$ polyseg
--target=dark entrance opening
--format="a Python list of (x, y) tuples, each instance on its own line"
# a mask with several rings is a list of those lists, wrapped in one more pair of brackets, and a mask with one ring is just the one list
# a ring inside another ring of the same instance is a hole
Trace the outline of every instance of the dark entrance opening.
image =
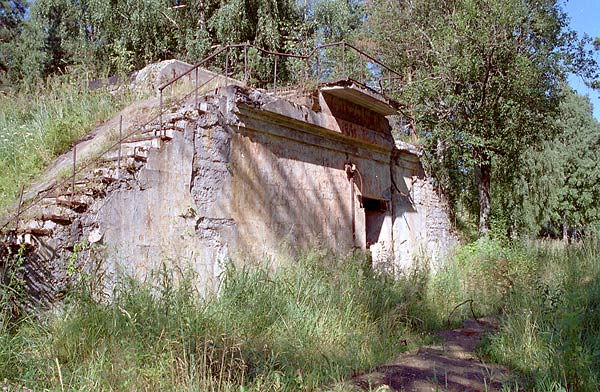
[(367, 198), (363, 197), (361, 201), (364, 209), (365, 215), (366, 246), (367, 249), (373, 244), (378, 242), (386, 214), (387, 208), (387, 204), (385, 200)]

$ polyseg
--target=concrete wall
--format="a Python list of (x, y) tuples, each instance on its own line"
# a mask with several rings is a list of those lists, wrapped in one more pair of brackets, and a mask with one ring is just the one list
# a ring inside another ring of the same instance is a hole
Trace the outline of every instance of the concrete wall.
[[(438, 266), (454, 240), (444, 205), (425, 176), (416, 149), (394, 146), (386, 119), (367, 109), (344, 107), (337, 97), (319, 98), (321, 108), (319, 112), (265, 95), (251, 95), (242, 89), (231, 87), (222, 91), (222, 95), (204, 99), (207, 112), (186, 123), (185, 132), (177, 136), (152, 156), (136, 177), (138, 187), (114, 191), (99, 211), (100, 222), (115, 265), (122, 265), (127, 272), (144, 276), (164, 262), (170, 265), (193, 266), (204, 288), (215, 288), (224, 261), (230, 257), (238, 260), (288, 257), (300, 249), (323, 246), (344, 255), (355, 249), (370, 249), (375, 268), (398, 274), (411, 267), (414, 258), (424, 256)], [(352, 182), (346, 168), (348, 163), (356, 169)]]
[(201, 112), (182, 106), (169, 116), (177, 118), (178, 132), (158, 150), (151, 150), (146, 162), (131, 168), (125, 177), (109, 185), (104, 196), (97, 196), (88, 210), (80, 214), (51, 240), (53, 251), (46, 259), (66, 259), (72, 254), (74, 244), (88, 239), (101, 249), (106, 288), (110, 288), (116, 277), (122, 273), (149, 280), (157, 279), (155, 272), (164, 265), (170, 269), (194, 271), (200, 291), (216, 289), (225, 262), (230, 258), (242, 263), (247, 259), (288, 257), (301, 248), (326, 247), (340, 254), (368, 248), (372, 253), (374, 267), (397, 275), (410, 268), (415, 258), (425, 256), (434, 267), (440, 265), (455, 240), (444, 204), (423, 172), (418, 150), (411, 146), (394, 143), (387, 120), (372, 107), (363, 107), (335, 96), (317, 95), (312, 105), (300, 105), (256, 91), (231, 86), (201, 99)]
[(393, 194), (392, 201), (395, 215), (393, 227), (394, 245), (394, 263), (397, 271), (404, 271), (412, 268), (417, 260), (426, 261), (434, 271), (439, 269), (443, 264), (454, 246), (458, 241), (449, 219), (447, 206), (443, 198), (437, 191), (430, 180), (425, 174), (417, 154), (407, 152), (405, 145), (400, 144), (393, 161), (392, 171), (397, 189)]
[[(160, 270), (162, 264), (184, 270), (191, 268), (201, 277), (198, 281), (202, 290), (215, 288), (220, 270), (219, 260), (228, 257), (227, 242), (221, 238), (221, 231), (228, 227), (227, 221), (219, 220), (217, 229), (211, 220), (220, 218), (218, 206), (210, 205), (215, 198), (213, 194), (218, 191), (223, 182), (218, 161), (211, 162), (210, 169), (206, 170), (205, 141), (210, 138), (202, 137), (203, 133), (197, 131), (196, 122), (189, 122), (182, 133), (175, 133), (174, 138), (157, 151), (151, 151), (147, 164), (136, 173), (135, 180), (114, 191), (96, 207), (97, 225), (103, 235), (103, 242), (107, 259), (107, 277), (111, 278), (123, 273), (143, 279), (155, 279), (152, 273)], [(209, 177), (214, 180), (209, 188), (210, 192), (203, 192), (201, 177), (205, 182)], [(201, 211), (203, 220), (196, 215)]]

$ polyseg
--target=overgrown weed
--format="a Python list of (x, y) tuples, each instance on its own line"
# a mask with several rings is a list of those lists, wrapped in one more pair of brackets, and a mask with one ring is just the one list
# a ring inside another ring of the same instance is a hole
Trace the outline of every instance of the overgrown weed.
[(598, 334), (600, 327), (600, 257), (600, 243), (591, 240), (585, 243), (561, 247), (551, 246), (533, 246), (527, 252), (534, 269), (529, 286), (524, 285), (514, 291), (507, 306), (505, 320), (500, 333), (492, 338), (485, 349), (494, 359), (511, 365), (523, 373), (532, 376), (535, 390), (560, 390), (595, 391), (600, 383), (600, 338)]
[(30, 90), (0, 93), (0, 166), (4, 168), (0, 173), (0, 211), (16, 199), (21, 185), (29, 183), (38, 175), (58, 156), (68, 150), (77, 139), (88, 132), (96, 125), (105, 121), (131, 101), (129, 92), (112, 93), (106, 89), (88, 90), (86, 81), (75, 78), (71, 75), (63, 75), (50, 78), (45, 84), (34, 87)]
[[(0, 331), (0, 379), (13, 386), (24, 386), (34, 389), (83, 389), (118, 390), (133, 389), (235, 391), (289, 391), (343, 388), (345, 377), (388, 361), (402, 351), (424, 342), (423, 336), (433, 329), (445, 327), (448, 317), (459, 303), (473, 299), (473, 311), (479, 315), (498, 313), (502, 321), (499, 333), (487, 339), (479, 351), (486, 361), (504, 362), (525, 376), (514, 387), (540, 391), (595, 390), (599, 380), (600, 340), (596, 333), (600, 328), (600, 278), (598, 243), (561, 247), (536, 244), (503, 244), (487, 239), (459, 248), (454, 259), (435, 275), (418, 263), (399, 280), (374, 272), (365, 255), (342, 258), (316, 251), (287, 262), (278, 262), (277, 269), (268, 261), (241, 268), (229, 263), (222, 277), (219, 295), (202, 298), (195, 289), (194, 276), (164, 268), (148, 283), (122, 277), (116, 285), (109, 300), (100, 299), (84, 287), (94, 286), (84, 282), (70, 293), (61, 310), (21, 319), (18, 324)], [(457, 323), (471, 315), (471, 310), (465, 306), (455, 309), (451, 322)]]
[[(443, 271), (432, 279), (431, 292), (431, 306), (440, 316), (461, 300), (472, 299), (477, 315), (500, 314), (502, 321), (500, 331), (485, 341), (480, 353), (490, 360), (506, 364), (520, 372), (526, 381), (527, 389), (539, 391), (554, 390), (596, 391), (600, 381), (600, 338), (597, 333), (600, 329), (600, 267), (599, 263), (600, 245), (597, 240), (568, 245), (557, 242), (536, 242), (507, 244), (483, 238), (475, 243), (461, 247), (452, 262), (447, 265)], [(469, 308), (457, 309), (458, 319), (469, 317)]]
[(59, 312), (49, 313), (37, 320), (24, 319), (13, 332), (3, 331), (0, 355), (6, 365), (0, 369), (0, 380), (7, 379), (13, 385), (23, 385), (35, 389), (60, 389), (59, 365), (65, 389), (123, 390), (127, 389), (245, 391), (297, 391), (327, 385), (359, 370), (364, 370), (389, 359), (406, 348), (404, 340), (413, 334), (408, 313), (399, 318), (397, 310), (409, 301), (404, 284), (372, 272), (367, 258), (362, 255), (348, 258), (338, 258), (322, 253), (311, 253), (279, 266), (274, 272), (267, 262), (254, 267), (235, 267), (230, 263), (223, 276), (220, 295), (202, 299), (198, 294), (191, 276), (180, 276), (167, 269), (149, 283), (123, 278), (116, 285), (110, 301), (99, 301), (85, 289), (87, 283), (72, 292)]

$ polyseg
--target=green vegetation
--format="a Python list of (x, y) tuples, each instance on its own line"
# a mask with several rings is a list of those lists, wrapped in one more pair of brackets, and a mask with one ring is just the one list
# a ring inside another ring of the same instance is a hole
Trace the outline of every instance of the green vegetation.
[[(566, 74), (575, 72), (594, 88), (600, 88), (599, 67), (593, 53), (600, 50), (600, 38), (577, 37), (558, 0), (371, 0), (251, 1), (247, 0), (145, 1), (1, 0), (0, 11), (0, 211), (14, 201), (21, 186), (30, 183), (77, 139), (130, 102), (130, 96), (85, 88), (88, 79), (124, 74), (167, 57), (195, 62), (220, 45), (248, 42), (269, 50), (304, 53), (318, 44), (346, 40), (372, 53), (403, 74), (396, 98), (402, 103), (407, 135), (423, 142), (426, 164), (449, 199), (463, 238), (480, 240), (462, 246), (442, 271), (432, 274), (423, 260), (398, 280), (372, 272), (365, 257), (342, 259), (315, 253), (284, 264), (274, 272), (268, 263), (242, 269), (226, 266), (219, 294), (202, 299), (193, 284), (195, 277), (167, 270), (156, 274), (153, 284), (122, 278), (107, 299), (88, 289), (91, 277), (83, 277), (58, 310), (23, 317), (22, 255), (1, 262), (3, 281), (0, 291), (0, 386), (13, 390), (22, 386), (38, 390), (190, 390), (273, 391), (335, 388), (339, 380), (387, 360), (422, 340), (425, 333), (442, 327), (451, 313), (453, 323), (471, 315), (468, 307), (454, 307), (471, 299), (476, 314), (501, 314), (501, 330), (481, 347), (481, 355), (520, 371), (522, 388), (539, 391), (595, 391), (600, 383), (600, 275), (598, 234), (600, 230), (600, 124), (593, 118), (590, 102), (566, 87)], [(249, 53), (257, 82), (271, 80), (272, 66), (256, 51)], [(282, 80), (294, 80), (294, 62), (279, 64)], [(322, 62), (340, 62), (340, 50), (323, 54)], [(540, 243), (540, 236), (563, 237), (564, 243)], [(69, 276), (77, 276), (75, 259), (70, 259)], [(346, 66), (355, 67), (359, 59), (346, 57)], [(583, 240), (567, 246), (567, 239)]]
[[(487, 235), (492, 225), (492, 194), (498, 206), (503, 204), (502, 194), (513, 188), (512, 178), (524, 167), (523, 154), (554, 138), (559, 131), (556, 121), (563, 116), (560, 105), (564, 98), (562, 86), (569, 71), (578, 74), (590, 81), (598, 77), (598, 66), (591, 55), (592, 43), (590, 37), (579, 38), (571, 28), (559, 0), (526, 1), (518, 0), (462, 0), (449, 2), (445, 0), (421, 0), (407, 1), (381, 0), (375, 2), (366, 24), (366, 37), (374, 41), (386, 63), (403, 73), (404, 88), (395, 97), (406, 105), (405, 114), (424, 138), (433, 171), (453, 204), (465, 203), (476, 218), (479, 236)], [(503, 229), (510, 230), (514, 221), (508, 221)]]
[[(471, 315), (468, 305), (452, 310), (460, 303), (471, 298), (475, 314), (501, 314), (501, 330), (479, 349), (487, 360), (499, 361), (521, 372), (520, 386), (528, 390), (594, 390), (600, 380), (600, 350), (598, 300), (600, 283), (599, 248), (597, 242), (565, 247), (562, 243), (532, 243), (510, 246), (486, 239), (461, 247), (452, 262), (436, 274), (431, 274), (424, 263), (399, 280), (373, 273), (364, 256), (342, 259), (315, 253), (288, 262), (274, 272), (267, 263), (241, 269), (228, 265), (222, 277), (220, 295), (201, 299), (190, 276), (165, 269), (153, 277), (154, 284), (127, 279), (119, 281), (109, 300), (89, 293), (86, 279), (71, 291), (63, 307), (46, 314), (22, 318), (15, 324), (9, 321), (11, 308), (5, 306), (0, 331), (0, 378), (7, 385), (50, 390), (232, 390), (286, 391), (339, 388), (339, 382), (359, 370), (367, 370), (422, 342), (426, 333), (445, 326), (450, 313), (454, 325)], [(12, 282), (10, 293), (18, 293), (18, 282)], [(12, 297), (6, 293), (3, 303), (10, 303)]]
[(528, 388), (540, 391), (596, 391), (600, 382), (600, 339), (598, 332), (600, 325), (600, 315), (598, 308), (600, 297), (600, 248), (598, 243), (580, 244), (568, 247), (557, 243), (519, 251), (528, 257), (524, 270), (520, 270), (515, 276), (516, 284), (506, 302), (505, 319), (501, 332), (490, 339), (484, 349), (493, 360), (507, 363), (532, 380)]
[(88, 132), (96, 125), (101, 124), (131, 101), (127, 94), (111, 94), (107, 89), (89, 90), (78, 82), (59, 77), (48, 80), (47, 85), (30, 90), (0, 94), (0, 165), (3, 169), (0, 173), (0, 210), (6, 208), (8, 204), (15, 201), (21, 185), (29, 183), (47, 167), (58, 156), (72, 147), (74, 141)]
[(508, 187), (499, 187), (498, 196), (503, 202), (495, 211), (496, 217), (506, 215), (505, 220), (515, 223), (522, 233), (537, 233), (543, 227), (542, 233), (565, 239), (598, 234), (600, 219), (600, 136), (600, 124), (592, 115), (591, 105), (588, 98), (580, 96), (570, 89), (566, 87), (565, 96), (560, 105), (560, 115), (557, 121), (558, 134), (537, 148), (531, 148), (522, 155), (522, 167)]
[(275, 272), (267, 265), (237, 269), (229, 264), (223, 277), (220, 296), (201, 300), (193, 284), (193, 278), (165, 270), (154, 277), (154, 285), (124, 279), (119, 282), (109, 301), (93, 299), (83, 285), (73, 290), (62, 308), (41, 316), (22, 319), (11, 329), (5, 321), (0, 332), (0, 379), (13, 386), (22, 385), (35, 390), (60, 390), (62, 383), (67, 390), (297, 390), (331, 384), (358, 369), (366, 369), (390, 358), (405, 348), (400, 339), (412, 336), (413, 323), (423, 323), (411, 316), (418, 312), (418, 287), (410, 278), (399, 282), (373, 274), (364, 257), (340, 259), (325, 255), (313, 254), (286, 264)]

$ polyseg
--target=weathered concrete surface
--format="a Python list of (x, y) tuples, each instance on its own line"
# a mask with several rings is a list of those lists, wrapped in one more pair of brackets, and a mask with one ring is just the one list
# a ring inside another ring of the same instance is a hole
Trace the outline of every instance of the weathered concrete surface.
[[(363, 98), (367, 106), (343, 100), (344, 92), (315, 94), (308, 105), (299, 105), (263, 92), (230, 85), (201, 98), (198, 110), (189, 101), (165, 116), (171, 126), (168, 141), (137, 142), (149, 147), (138, 160), (133, 161), (98, 192), (89, 193), (82, 211), (53, 215), (60, 223), (42, 219), (34, 220), (34, 224), (50, 225), (51, 236), (40, 240), (53, 252), (44, 260), (63, 260), (54, 263), (65, 271), (67, 261), (75, 251), (84, 264), (91, 265), (93, 254), (103, 261), (102, 272), (108, 289), (121, 273), (150, 280), (162, 266), (195, 272), (200, 291), (216, 289), (224, 262), (231, 258), (241, 262), (246, 259), (288, 257), (301, 248), (326, 247), (338, 253), (347, 253), (357, 249), (371, 249), (375, 268), (398, 274), (412, 266), (414, 257), (425, 257), (435, 266), (440, 264), (455, 240), (444, 204), (424, 174), (419, 159), (419, 151), (413, 146), (394, 143), (387, 120), (372, 101), (377, 96), (371, 92)], [(76, 251), (76, 245), (83, 243), (93, 244), (82, 251)], [(113, 169), (108, 168), (101, 173), (105, 178)], [(356, 98), (361, 91), (354, 89), (350, 95)]]
[(442, 266), (450, 251), (457, 242), (448, 214), (448, 208), (443, 199), (426, 176), (420, 163), (417, 152), (407, 153), (405, 145), (399, 145), (393, 161), (392, 171), (394, 179), (394, 187), (399, 187), (393, 194), (392, 200), (395, 216), (393, 229), (394, 243), (394, 264), (398, 271), (404, 271), (410, 269), (414, 264), (416, 258), (426, 259), (429, 263), (428, 267), (435, 271)]

